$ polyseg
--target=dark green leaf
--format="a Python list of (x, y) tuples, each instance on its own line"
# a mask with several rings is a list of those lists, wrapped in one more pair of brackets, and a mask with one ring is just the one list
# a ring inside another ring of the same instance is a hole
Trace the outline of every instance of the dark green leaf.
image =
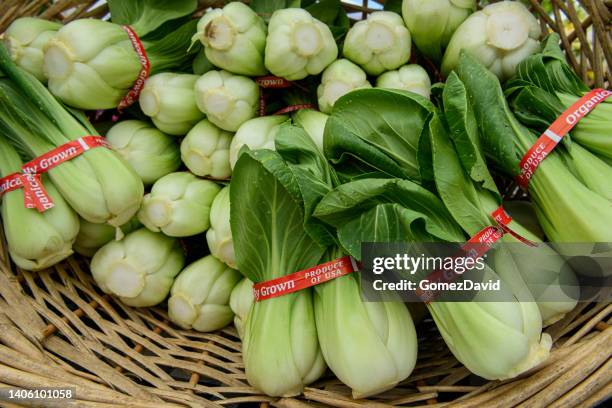
[(387, 89), (362, 89), (350, 93), (340, 98), (335, 104), (325, 130), (324, 146), (326, 155), (340, 172), (346, 174), (346, 169), (362, 168), (365, 164), (372, 170), (367, 172), (380, 172), (396, 177), (409, 179), (418, 183), (422, 182), (418, 160), (419, 141), (428, 119), (435, 109), (428, 100), (413, 93)]
[(252, 281), (258, 282), (286, 275), (317, 264), (324, 252), (324, 248), (318, 245), (306, 232), (303, 226), (304, 216), (299, 188), (294, 175), (278, 153), (268, 150), (244, 151), (235, 166), (230, 187), (230, 219), (238, 269)]
[(499, 193), (487, 167), (481, 145), (479, 131), (473, 109), (469, 103), (467, 93), (464, 85), (453, 71), (447, 80), (443, 93), (444, 109), (444, 114), (450, 134), (449, 134), (455, 145), (460, 161), (472, 180), (499, 197)]
[(391, 11), (395, 12), (401, 15), (402, 15), (402, 5), (403, 1), (401, 0), (386, 0), (384, 3), (384, 10)]

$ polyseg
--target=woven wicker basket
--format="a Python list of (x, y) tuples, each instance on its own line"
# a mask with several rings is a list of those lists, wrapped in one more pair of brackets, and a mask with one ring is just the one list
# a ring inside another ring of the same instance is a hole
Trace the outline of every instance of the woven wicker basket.
[[(546, 330), (555, 342), (550, 358), (545, 365), (510, 381), (487, 382), (473, 376), (448, 351), (431, 321), (426, 320), (420, 325), (419, 360), (411, 377), (392, 390), (367, 400), (351, 400), (349, 389), (330, 375), (307, 388), (300, 398), (269, 398), (247, 385), (237, 334), (231, 326), (213, 335), (181, 330), (170, 324), (163, 308), (134, 309), (126, 306), (97, 290), (88, 269), (87, 259), (73, 257), (48, 271), (32, 273), (16, 269), (10, 262), (4, 241), (0, 239), (0, 387), (70, 387), (76, 390), (76, 400), (30, 403), (26, 406), (63, 407), (185, 407), (219, 407), (248, 403), (252, 405), (286, 407), (330, 406), (350, 408), (357, 407), (421, 406), (436, 407), (514, 406), (545, 407), (594, 406), (612, 396), (612, 331), (609, 327), (612, 305), (582, 303), (562, 320)], [(553, 30), (560, 33), (570, 64), (592, 86), (605, 86), (610, 84), (612, 61), (611, 22), (612, 0), (547, 1), (529, 0), (534, 12), (540, 15), (543, 31)], [(98, 0), (1, 0), (0, 5), (0, 33), (17, 17), (30, 15), (65, 21), (86, 17), (101, 18), (107, 14), (106, 6)], [(364, 0), (362, 5), (345, 5), (352, 17), (361, 18), (381, 5)], [(200, 1), (200, 11), (224, 1)], [(16, 406), (0, 400), (0, 407)], [(552, 12), (544, 12), (544, 3)]]

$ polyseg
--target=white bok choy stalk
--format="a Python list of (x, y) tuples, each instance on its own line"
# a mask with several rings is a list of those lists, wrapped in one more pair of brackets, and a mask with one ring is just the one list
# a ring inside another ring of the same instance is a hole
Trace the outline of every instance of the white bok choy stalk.
[[(350, 387), (354, 398), (362, 398), (382, 392), (393, 387), (410, 375), (416, 363), (417, 347), (416, 331), (408, 309), (399, 301), (363, 301), (357, 272), (317, 285), (313, 288), (315, 317), (319, 342), (326, 363), (341, 381)], [(327, 247), (327, 251), (319, 263), (338, 259), (344, 254), (337, 244), (328, 226), (313, 218), (311, 212), (329, 190), (339, 182), (326, 160), (303, 129), (288, 124), (283, 126), (276, 140), (277, 150), (287, 161), (289, 167), (296, 176), (305, 212), (304, 225), (311, 237), (315, 238), (320, 245)]]
[(210, 332), (221, 329), (229, 324), (234, 316), (229, 304), (231, 292), (242, 278), (239, 272), (228, 267), (213, 256), (209, 255), (189, 265), (178, 274), (171, 288), (171, 294), (168, 300), (168, 309), (169, 319), (183, 329), (192, 329), (202, 332)]
[(457, 67), (461, 51), (464, 50), (469, 53), (498, 77), (502, 81), (513, 76), (519, 63), (532, 54), (538, 52), (540, 48), (539, 37), (541, 33), (540, 26), (537, 20), (525, 6), (518, 1), (501, 1), (487, 6), (466, 19), (454, 33), (445, 52), (441, 67), (443, 75), (448, 76), (452, 70)]
[(354, 24), (348, 32), (343, 47), (343, 56), (360, 66), (369, 75), (379, 75), (385, 71), (392, 70), (397, 68), (408, 62), (411, 52), (411, 38), (409, 30), (405, 27), (401, 18), (397, 13), (389, 11), (379, 11), (369, 14), (368, 18)]
[(197, 31), (192, 40), (199, 40), (204, 46), (206, 58), (213, 64), (227, 71), (242, 75), (253, 76), (263, 75), (267, 73), (264, 63), (264, 50), (266, 42), (266, 26), (262, 18), (257, 15), (253, 10), (243, 3), (239, 2), (230, 2), (221, 9), (217, 8), (206, 12), (197, 24)]
[(115, 151), (125, 159), (141, 178), (145, 185), (150, 185), (160, 178), (178, 169), (181, 163), (178, 144), (174, 138), (165, 134), (149, 124), (139, 120), (124, 120), (112, 126), (106, 134), (106, 139)]
[(127, 305), (137, 307), (145, 307), (157, 305), (167, 297), (175, 277), (184, 266), (184, 253), (178, 241), (159, 233), (152, 232), (145, 228), (141, 228), (126, 235), (123, 239), (109, 242), (97, 251), (91, 261), (91, 269), (93, 277), (100, 289), (106, 293), (118, 296), (121, 301)]
[(231, 170), (229, 158), (229, 149), (233, 134), (223, 130), (210, 123), (206, 118), (199, 122), (190, 130), (182, 141), (180, 146), (181, 158), (183, 162), (190, 171), (196, 175), (202, 177), (206, 177), (218, 180), (228, 179), (231, 174)]
[(223, 262), (231, 268), (236, 268), (236, 262), (230, 222), (230, 187), (226, 186), (217, 194), (211, 206), (210, 213), (210, 227), (206, 233), (206, 241), (211, 254), (216, 258)]
[(198, 108), (205, 113), (208, 120), (223, 130), (235, 132), (245, 121), (256, 116), (259, 103), (259, 86), (251, 79), (244, 76), (234, 75), (226, 71), (216, 71), (212, 70), (199, 77), (195, 85), (195, 97)]
[(268, 32), (265, 50), (265, 66), (273, 74), (291, 81), (302, 79), (309, 75), (316, 75), (320, 73), (338, 57), (338, 48), (329, 27), (312, 16), (308, 11), (298, 8), (279, 9), (273, 13), (268, 25)]
[(254, 118), (243, 123), (234, 136), (231, 142), (229, 155), (230, 165), (233, 169), (238, 159), (241, 148), (246, 145), (251, 149), (274, 149), (274, 141), (280, 125), (290, 118), (285, 115), (273, 115)]
[(468, 16), (476, 10), (476, 0), (402, 0), (402, 16), (412, 36), (414, 42), (421, 54), (437, 63), (441, 61), (445, 49), (455, 31)]
[(40, 81), (46, 83), (46, 77), (43, 70), (44, 49), (46, 45), (55, 35), (55, 34), (63, 26), (59, 23), (43, 19), (28, 17), (24, 17), (14, 20), (4, 33), (4, 41), (14, 62), (19, 66), (33, 75)]
[[(48, 79), (49, 90), (65, 103), (76, 108), (93, 110), (116, 108), (137, 80), (142, 68), (141, 61), (132, 44), (127, 33), (120, 25), (94, 18), (73, 20), (62, 27), (48, 43), (45, 49), (43, 70)], [(148, 30), (140, 24), (131, 25), (141, 41), (150, 64), (150, 75), (183, 67), (193, 59), (192, 52), (188, 52), (189, 43), (196, 27), (196, 21), (190, 21), (169, 34), (155, 40), (145, 40), (144, 36)], [(120, 2), (127, 7), (139, 6), (152, 0), (141, 2)], [(165, 6), (153, 12), (168, 16), (172, 15)], [(153, 19), (145, 20), (143, 24), (150, 24)], [(190, 0), (180, 0), (184, 3)], [(112, 12), (114, 20), (116, 15)]]
[[(4, 129), (3, 136), (11, 140), (28, 159), (40, 156), (59, 146), (87, 135), (95, 135), (96, 131), (79, 111), (67, 111), (38, 80), (13, 64), (4, 47), (0, 45), (0, 68), (10, 79), (0, 79), (0, 124)], [(98, 223), (107, 223), (113, 226), (119, 226), (131, 219), (141, 205), (144, 187), (139, 175), (115, 152), (107, 148), (99, 147), (88, 150), (78, 157), (61, 164), (47, 172), (52, 182), (72, 208), (82, 217), (91, 222)]]
[(197, 75), (170, 73), (161, 73), (153, 76), (147, 80), (139, 98), (140, 107), (145, 115), (151, 117), (154, 125), (161, 131), (171, 135), (184, 135), (200, 120), (204, 118), (204, 114), (198, 109), (195, 98), (194, 86), (199, 77)]
[[(59, 262), (72, 254), (72, 245), (79, 230), (78, 217), (70, 207), (47, 177), (42, 177), (46, 191), (54, 202), (54, 207), (40, 214), (36, 209), (24, 208), (24, 189), (20, 188), (0, 195), (1, 213), (9, 254), (17, 266), (26, 270), (35, 271), (47, 268)], [(4, 138), (0, 136), (0, 178), (21, 171), (22, 162), (17, 152)], [(0, 133), (3, 128), (0, 124)]]
[(156, 232), (160, 231), (169, 236), (176, 237), (183, 237), (195, 235), (205, 231), (210, 227), (209, 216), (212, 203), (220, 189), (218, 185), (211, 181), (198, 178), (189, 172), (175, 172), (160, 178), (152, 187), (150, 192), (144, 196), (142, 206), (138, 214), (139, 221), (150, 230)]
[(410, 64), (401, 67), (398, 70), (385, 72), (377, 78), (376, 85), (377, 88), (382, 88), (397, 89), (409, 91), (416, 93), (428, 99), (430, 98), (431, 90), (431, 81), (427, 72), (420, 65), (414, 64)]
[(80, 227), (73, 246), (75, 252), (87, 257), (93, 257), (97, 250), (112, 240), (121, 238), (125, 235), (143, 226), (138, 220), (137, 217), (133, 217), (130, 221), (119, 227), (120, 232), (117, 229), (106, 224), (98, 224), (89, 222), (82, 218), (79, 219)]
[(250, 311), (254, 302), (253, 291), (253, 283), (248, 278), (244, 278), (233, 288), (230, 298), (230, 307), (234, 315), (234, 324), (240, 338), (242, 339), (244, 335), (244, 326), (247, 320)]
[(367, 80), (365, 72), (358, 66), (346, 59), (339, 59), (326, 68), (322, 75), (321, 82), (317, 89), (318, 102), (321, 112), (329, 114), (331, 111), (336, 100), (342, 96), (356, 89), (366, 88), (370, 88), (371, 84)]
[[(240, 157), (234, 169), (230, 192), (231, 229), (234, 239), (238, 269), (253, 282), (260, 282), (283, 276), (317, 264), (323, 254), (323, 248), (310, 238), (303, 228), (304, 216), (299, 201), (299, 189), (290, 171), (275, 151), (262, 149), (255, 151), (245, 151)], [(245, 325), (242, 346), (247, 381), (254, 387), (270, 396), (298, 396), (306, 385), (318, 379), (326, 368), (318, 343), (313, 306), (312, 290), (306, 289), (257, 302), (251, 308)]]
[(314, 142), (318, 149), (323, 153), (323, 138), (325, 125), (329, 116), (327, 114), (311, 109), (299, 109), (293, 116), (293, 122), (302, 127)]

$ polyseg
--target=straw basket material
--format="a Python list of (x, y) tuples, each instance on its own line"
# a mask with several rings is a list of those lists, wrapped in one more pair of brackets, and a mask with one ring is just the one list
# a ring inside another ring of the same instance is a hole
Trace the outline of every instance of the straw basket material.
[[(248, 403), (254, 406), (294, 407), (329, 406), (348, 408), (366, 407), (413, 406), (442, 407), (510, 406), (547, 407), (594, 406), (612, 396), (612, 330), (609, 326), (612, 304), (580, 304), (561, 321), (546, 329), (555, 342), (550, 358), (544, 365), (511, 381), (488, 382), (473, 376), (450, 353), (431, 322), (427, 320), (420, 324), (419, 360), (411, 377), (392, 390), (367, 400), (351, 400), (349, 389), (331, 375), (308, 387), (300, 397), (279, 399), (267, 397), (247, 384), (240, 352), (240, 342), (234, 329), (229, 327), (212, 335), (182, 330), (172, 326), (163, 308), (133, 309), (100, 292), (92, 280), (86, 258), (73, 257), (46, 272), (32, 273), (17, 269), (10, 262), (4, 241), (0, 239), (0, 387), (69, 387), (77, 392), (74, 400), (29, 402), (26, 406), (63, 407), (220, 407)], [(611, 78), (612, 48), (610, 37), (612, 0), (528, 0), (532, 8), (540, 17), (543, 31), (553, 30), (560, 33), (568, 59), (577, 72), (593, 86), (608, 86)], [(19, 16), (37, 16), (65, 21), (86, 17), (103, 18), (108, 14), (105, 2), (94, 0), (1, 0), (0, 5), (0, 33)], [(365, 0), (361, 5), (345, 5), (352, 18), (361, 18), (381, 5)], [(208, 7), (224, 4), (224, 1), (200, 1), (200, 13)], [(0, 401), (0, 406), (9, 407), (18, 405)]]

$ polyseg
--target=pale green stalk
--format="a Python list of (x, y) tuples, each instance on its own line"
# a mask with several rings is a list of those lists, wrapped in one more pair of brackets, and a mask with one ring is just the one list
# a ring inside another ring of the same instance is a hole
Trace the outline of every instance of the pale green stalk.
[(139, 103), (143, 113), (151, 118), (155, 126), (163, 132), (172, 135), (184, 135), (199, 121), (204, 118), (204, 114), (199, 110), (196, 104), (194, 89), (198, 76), (189, 74), (165, 73), (160, 73), (148, 78), (139, 98)]
[(197, 24), (197, 31), (192, 40), (198, 40), (204, 45), (205, 55), (211, 63), (227, 71), (242, 75), (254, 76), (267, 74), (264, 65), (264, 49), (266, 41), (266, 26), (262, 18), (246, 5), (240, 2), (230, 2), (222, 8), (216, 8), (206, 12)]
[(181, 163), (179, 152), (179, 147), (175, 139), (167, 135), (145, 122), (137, 120), (126, 120), (113, 125), (106, 134), (106, 139), (115, 151), (123, 157), (138, 174), (145, 185), (150, 185), (162, 177), (178, 169)]
[(180, 146), (181, 158), (186, 167), (194, 174), (200, 177), (206, 177), (219, 180), (223, 180), (228, 179), (231, 175), (231, 170), (229, 158), (229, 149), (233, 134), (222, 130), (211, 123), (206, 118), (199, 122), (190, 130), (182, 141)]
[[(24, 207), (24, 194), (21, 188), (8, 192), (1, 196), (1, 212), (4, 231), (8, 246), (8, 251), (13, 261), (19, 267), (27, 270), (36, 271), (50, 267), (71, 255), (71, 248), (79, 229), (78, 218), (48, 178), (43, 176), (42, 181), (45, 189), (53, 201), (54, 207), (40, 214), (36, 209), (29, 209)], [(21, 170), (22, 161), (12, 146), (2, 137), (0, 131), (0, 178)]]
[(175, 172), (167, 175), (158, 180), (152, 187), (150, 192), (144, 196), (142, 207), (138, 213), (138, 220), (150, 230), (156, 232), (160, 231), (169, 236), (176, 237), (183, 237), (195, 235), (205, 231), (210, 227), (209, 218), (212, 202), (221, 188), (212, 181), (200, 179), (188, 172)]
[[(17, 145), (27, 158), (37, 157), (60, 145), (87, 135), (96, 135), (95, 131), (79, 111), (68, 111), (31, 75), (15, 66), (11, 61), (4, 47), (0, 46), (0, 67), (10, 79), (0, 80), (0, 125), (4, 130), (4, 135)], [(93, 148), (79, 156), (52, 169), (47, 173), (66, 200), (79, 215), (91, 222), (98, 223), (106, 222), (114, 226), (122, 225), (132, 217), (140, 206), (144, 189), (142, 182), (139, 177), (117, 153), (105, 148)]]
[(168, 311), (170, 320), (185, 329), (192, 329), (203, 332), (211, 332), (221, 329), (229, 324), (234, 316), (229, 304), (232, 291), (242, 277), (239, 272), (228, 267), (214, 257), (209, 255), (187, 266), (177, 277), (171, 289), (171, 295), (168, 301)]
[(180, 271), (184, 264), (184, 253), (178, 241), (159, 233), (152, 232), (145, 228), (141, 228), (128, 234), (121, 240), (109, 242), (97, 251), (91, 261), (90, 267), (95, 282), (103, 292), (117, 296), (126, 305), (137, 307), (153, 306), (163, 301), (170, 291), (174, 278)]

